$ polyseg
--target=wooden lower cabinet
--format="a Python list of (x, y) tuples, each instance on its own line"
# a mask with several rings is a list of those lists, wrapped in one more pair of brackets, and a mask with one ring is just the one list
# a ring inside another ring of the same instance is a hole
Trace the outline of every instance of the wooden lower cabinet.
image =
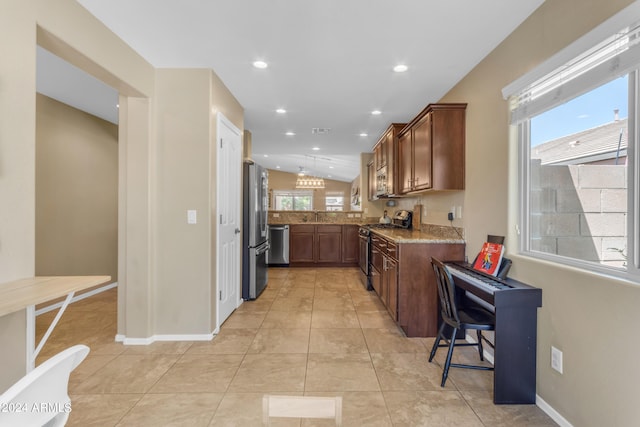
[(327, 224), (290, 224), (290, 266), (299, 266), (324, 265), (328, 266), (357, 265), (359, 244), (356, 225)]
[(439, 312), (437, 286), (431, 263), (432, 257), (445, 261), (464, 260), (464, 244), (424, 243), (396, 243), (376, 235), (378, 243), (376, 248), (376, 240), (372, 237), (372, 285), (393, 319), (403, 330), (408, 337), (432, 337), (437, 336)]
[(295, 224), (290, 226), (290, 252), (289, 256), (290, 260), (290, 264), (301, 263), (314, 263), (316, 258), (315, 243), (315, 225), (299, 225)]
[(332, 263), (334, 264), (342, 262), (342, 225), (318, 225), (316, 228), (316, 234), (317, 254), (316, 263)]

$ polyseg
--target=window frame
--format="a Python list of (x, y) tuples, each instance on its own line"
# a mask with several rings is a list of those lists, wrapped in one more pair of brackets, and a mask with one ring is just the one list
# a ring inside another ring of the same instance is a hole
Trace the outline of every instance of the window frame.
[[(314, 195), (313, 190), (273, 190), (273, 199), (272, 204), (276, 210), (292, 212), (298, 211), (302, 212), (313, 211), (314, 209)], [(310, 206), (309, 210), (298, 210), (290, 209), (292, 210), (281, 209), (277, 209), (276, 197), (286, 197), (288, 196), (292, 197), (292, 207), (295, 206), (295, 197), (310, 197)]]
[[(640, 283), (640, 204), (640, 132), (637, 127), (637, 115), (640, 110), (640, 60), (636, 60), (631, 68), (628, 67), (617, 75), (604, 76), (600, 73), (591, 79), (582, 79), (583, 85), (570, 80), (568, 85), (563, 85), (559, 91), (565, 90), (565, 100), (560, 103), (550, 104), (543, 110), (527, 114), (526, 106), (516, 113), (520, 115), (510, 124), (516, 131), (511, 133), (517, 139), (518, 215), (517, 213), (518, 254), (527, 257), (535, 258), (575, 268), (629, 280), (636, 283)], [(628, 137), (627, 160), (627, 260), (626, 267), (616, 267), (556, 254), (531, 250), (531, 179), (531, 119), (540, 114), (605, 84), (622, 75), (628, 75)], [(524, 76), (503, 90), (505, 99), (509, 99), (512, 112), (519, 108), (517, 103), (526, 97), (527, 86), (531, 87), (545, 75), (549, 75), (560, 64), (557, 55), (540, 67), (547, 72), (543, 73), (538, 69), (532, 71), (529, 76)], [(571, 58), (566, 55), (564, 63), (568, 63), (576, 57), (583, 55), (607, 37), (607, 33), (598, 27), (592, 34), (588, 34), (574, 44), (581, 45), (582, 52), (576, 52), (576, 47), (573, 45), (564, 50), (571, 52)], [(617, 33), (612, 28), (625, 28), (610, 26), (620, 24), (620, 16), (616, 15), (607, 23), (609, 35)], [(626, 26), (637, 26), (638, 18), (626, 17)], [(640, 17), (640, 7), (636, 6), (632, 16)], [(591, 40), (591, 45), (585, 43), (585, 39)]]

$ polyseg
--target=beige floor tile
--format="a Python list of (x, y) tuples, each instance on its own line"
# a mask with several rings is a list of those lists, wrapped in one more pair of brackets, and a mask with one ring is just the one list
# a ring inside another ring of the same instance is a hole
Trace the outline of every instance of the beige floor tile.
[(90, 353), (79, 366), (74, 370), (72, 372), (69, 379), (69, 389), (72, 390), (78, 385), (89, 378), (97, 371), (105, 366), (111, 361), (117, 357), (117, 355), (94, 355)]
[[(342, 418), (343, 426), (356, 427), (392, 427), (391, 422), (382, 393), (380, 392), (335, 392), (331, 393), (313, 392), (306, 392), (305, 395), (322, 396), (331, 397), (338, 396), (342, 396), (343, 416)], [(302, 427), (314, 427), (335, 426), (331, 420), (303, 420)]]
[(340, 311), (355, 310), (352, 302), (350, 298), (334, 297), (315, 297), (313, 301), (313, 310), (325, 310), (334, 311), (336, 310)]
[(309, 353), (369, 353), (362, 333), (361, 328), (351, 329), (339, 328), (341, 329), (311, 329), (309, 345)]
[(259, 299), (253, 300), (245, 301), (237, 308), (235, 312), (239, 313), (258, 312), (266, 312), (270, 309), (274, 299), (278, 295), (275, 295), (271, 298), (263, 298), (264, 295), (260, 295)]
[(333, 391), (379, 391), (380, 387), (372, 364), (368, 354), (347, 353), (339, 354), (324, 354), (320, 353), (316, 354), (311, 353), (308, 357), (307, 371), (305, 388), (305, 392), (322, 391), (326, 392)]
[(313, 302), (314, 298), (310, 297), (277, 297), (274, 301), (271, 307), (271, 311), (311, 311), (313, 306)]
[(149, 393), (169, 393), (176, 392), (180, 393), (217, 392), (225, 392), (236, 373), (244, 356), (240, 355), (212, 355), (208, 354), (200, 355), (189, 354), (181, 357), (157, 382), (151, 389)]
[[(262, 405), (263, 393), (226, 393), (216, 412), (210, 425), (212, 427), (258, 427), (263, 425), (262, 420)], [(272, 424), (273, 427), (300, 427), (300, 421), (295, 419), (273, 419)], [(297, 394), (289, 391), (288, 395), (295, 395)], [(298, 391), (297, 395), (302, 395)], [(273, 393), (276, 394), (284, 394), (282, 393)]]
[(311, 324), (311, 328), (359, 328), (360, 326), (356, 312), (352, 310), (346, 310), (342, 311), (338, 310), (313, 310)]
[(126, 350), (123, 354), (131, 355), (132, 354), (174, 354), (179, 355), (183, 354), (192, 346), (193, 342), (181, 341), (175, 341), (169, 342), (157, 341), (159, 342), (154, 342), (148, 345), (144, 345), (126, 346)]
[(278, 294), (278, 297), (299, 298), (313, 298), (315, 295), (315, 289), (310, 287), (285, 287), (281, 288)]
[(342, 298), (347, 300), (351, 300), (351, 295), (342, 284), (339, 288), (329, 288), (316, 285), (314, 297), (317, 298)]
[(448, 427), (452, 426), (483, 427), (482, 422), (457, 391), (394, 391), (390, 392), (383, 392), (384, 397), (394, 426), (419, 427)]
[(242, 329), (259, 328), (267, 314), (267, 311), (252, 311), (248, 312), (235, 312), (222, 324), (221, 329), (222, 331), (226, 328)]
[[(443, 390), (440, 386), (442, 369), (438, 365), (428, 362), (428, 355), (421, 353), (389, 353), (379, 354), (373, 353), (371, 357), (382, 390), (387, 391), (410, 390)], [(446, 389), (455, 390), (455, 386), (451, 382), (447, 382)]]
[(247, 354), (243, 360), (237, 373), (230, 385), (228, 391), (233, 392), (302, 392), (304, 389), (307, 360), (307, 354)]
[(373, 353), (409, 353), (413, 352), (426, 354), (426, 349), (420, 339), (416, 338), (406, 338), (400, 330), (380, 329), (362, 329), (370, 352)]
[(397, 331), (398, 327), (389, 314), (386, 310), (384, 311), (375, 310), (373, 311), (367, 311), (357, 310), (356, 312), (359, 322), (361, 328), (366, 329), (389, 329), (393, 331)]
[(205, 393), (153, 394), (149, 393), (145, 395), (119, 423), (117, 427), (173, 426), (180, 427), (184, 426), (205, 427), (209, 425), (218, 406), (224, 395), (223, 393)]
[(257, 328), (245, 329), (224, 328), (210, 341), (194, 342), (185, 354), (245, 354), (255, 337), (258, 330)]
[(307, 353), (309, 344), (309, 328), (303, 329), (260, 329), (257, 333), (255, 338), (248, 350), (248, 353)]
[(72, 409), (67, 423), (67, 427), (96, 427), (115, 426), (122, 418), (144, 395), (142, 394), (93, 394), (77, 395), (71, 394)]
[(286, 328), (290, 329), (292, 328), (296, 329), (309, 328), (311, 323), (311, 312), (309, 311), (298, 312), (294, 311), (270, 311), (265, 318), (260, 328), (267, 328), (271, 329), (276, 328)]
[(113, 393), (145, 393), (157, 382), (178, 359), (178, 355), (120, 355), (108, 363), (87, 379), (76, 386), (73, 393), (82, 394)]
[(462, 395), (484, 424), (494, 427), (550, 427), (558, 425), (553, 420), (536, 405), (495, 405), (493, 402), (493, 396), (492, 392), (486, 391), (461, 391)]

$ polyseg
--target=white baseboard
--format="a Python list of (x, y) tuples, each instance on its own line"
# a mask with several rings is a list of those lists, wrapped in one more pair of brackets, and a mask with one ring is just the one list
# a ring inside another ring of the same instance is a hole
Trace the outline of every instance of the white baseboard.
[[(574, 427), (565, 418), (552, 407), (538, 395), (536, 393), (536, 405), (554, 420), (559, 426), (564, 427)], [(483, 353), (485, 359), (493, 365), (494, 365), (494, 359), (492, 354), (484, 350)], [(478, 341), (470, 335), (468, 333), (465, 337), (466, 341), (470, 343), (475, 343)]]
[(573, 427), (571, 423), (567, 420), (559, 413), (538, 395), (536, 393), (536, 405), (541, 409), (555, 421), (559, 426), (564, 427)]
[[(118, 282), (114, 282), (107, 285), (92, 290), (73, 297), (70, 303), (77, 302), (105, 291), (109, 290), (118, 286)], [(35, 314), (37, 316), (57, 309), (62, 306), (63, 301), (44, 307), (36, 311)]]
[(117, 334), (115, 338), (115, 342), (121, 342), (125, 345), (149, 345), (157, 341), (211, 341), (217, 333), (216, 331), (206, 334), (184, 334), (180, 335), (176, 334), (156, 335), (145, 338), (128, 338), (121, 334)]

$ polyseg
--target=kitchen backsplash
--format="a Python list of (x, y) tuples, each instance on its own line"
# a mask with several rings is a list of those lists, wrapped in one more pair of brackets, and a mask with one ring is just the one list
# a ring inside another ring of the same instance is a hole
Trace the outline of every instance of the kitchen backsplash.
[[(379, 218), (375, 217), (367, 217), (361, 212), (312, 211), (311, 211), (268, 211), (268, 224), (295, 224), (314, 223), (337, 224), (367, 224), (378, 223)], [(419, 227), (421, 231), (437, 237), (446, 238), (464, 238), (464, 228), (431, 224), (423, 224)]]

